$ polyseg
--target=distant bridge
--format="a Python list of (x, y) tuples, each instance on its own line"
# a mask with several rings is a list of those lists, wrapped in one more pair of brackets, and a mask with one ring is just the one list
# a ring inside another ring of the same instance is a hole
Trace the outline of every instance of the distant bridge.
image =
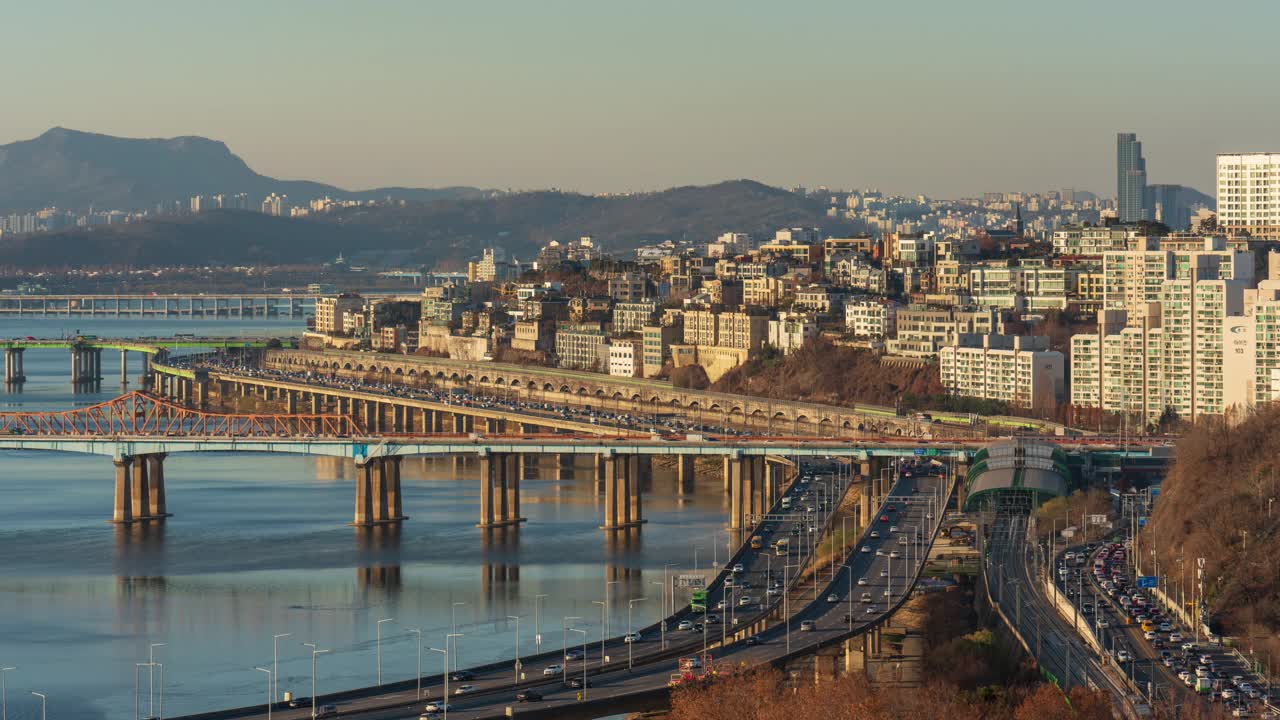
[(143, 354), (142, 375), (148, 375), (151, 357), (161, 357), (170, 349), (244, 349), (291, 348), (296, 344), (293, 338), (235, 337), (198, 337), (190, 334), (170, 337), (120, 338), (101, 338), (91, 335), (79, 335), (65, 338), (39, 338), (31, 337), (0, 340), (0, 349), (4, 349), (5, 384), (10, 385), (22, 383), (26, 380), (24, 364), (25, 351), (35, 349), (67, 349), (71, 355), (71, 379), (74, 386), (102, 380), (101, 355), (103, 350), (120, 350), (121, 385), (127, 384), (128, 352)]

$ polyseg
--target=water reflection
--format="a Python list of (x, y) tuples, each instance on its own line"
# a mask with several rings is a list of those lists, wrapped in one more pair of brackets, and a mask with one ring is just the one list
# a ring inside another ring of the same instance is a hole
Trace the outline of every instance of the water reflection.
[(481, 593), (484, 598), (490, 601), (515, 597), (516, 593), (515, 584), (519, 582), (520, 576), (519, 553), (520, 538), (519, 525), (482, 530), (481, 536), (481, 549), (484, 560), (481, 566)]
[(605, 568), (608, 581), (636, 579), (641, 578), (641, 569), (633, 565), (635, 558), (634, 553), (638, 554), (641, 549), (641, 527), (632, 527), (606, 533), (606, 559)]
[(401, 524), (354, 528), (356, 539), (356, 572), (357, 588), (367, 603), (389, 598), (398, 594), (401, 588)]

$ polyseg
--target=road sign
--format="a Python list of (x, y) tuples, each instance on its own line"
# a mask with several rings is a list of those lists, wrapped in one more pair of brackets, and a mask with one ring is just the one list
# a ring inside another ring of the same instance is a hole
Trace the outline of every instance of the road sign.
[(1158, 587), (1158, 578), (1155, 576), (1139, 576), (1137, 579), (1137, 587), (1142, 588), (1154, 588)]
[(673, 576), (673, 581), (676, 588), (701, 589), (705, 589), (707, 585), (707, 579), (705, 575), (699, 574), (683, 573), (685, 574), (677, 574)]
[(1104, 514), (1091, 514), (1087, 516), (1089, 525), (1103, 525), (1107, 523), (1107, 516)]
[(1160, 494), (1160, 487), (1150, 487), (1150, 494), (1153, 498)]
[(936, 448), (927, 448), (924, 455), (931, 456), (936, 456), (940, 455), (940, 451)]
[(1139, 527), (1144, 527), (1147, 523), (1147, 519), (1144, 515), (1144, 517), (1139, 517), (1138, 520)]
[(926, 455), (926, 448), (914, 448), (913, 453), (917, 456), (922, 456)]
[(368, 453), (368, 445), (358, 443), (352, 445), (352, 456), (356, 458), (366, 457)]

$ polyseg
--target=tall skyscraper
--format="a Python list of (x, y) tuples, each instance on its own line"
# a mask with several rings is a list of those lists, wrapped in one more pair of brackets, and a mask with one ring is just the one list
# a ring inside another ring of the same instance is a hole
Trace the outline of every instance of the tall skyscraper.
[(1117, 133), (1117, 209), (1120, 222), (1136, 222), (1151, 219), (1151, 213), (1146, 205), (1147, 193), (1147, 178), (1141, 143), (1135, 133)]

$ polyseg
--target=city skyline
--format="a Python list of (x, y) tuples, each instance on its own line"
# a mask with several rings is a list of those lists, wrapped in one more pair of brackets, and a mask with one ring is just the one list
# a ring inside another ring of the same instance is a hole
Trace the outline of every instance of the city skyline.
[[(779, 186), (877, 187), (888, 192), (953, 197), (996, 191), (1077, 188), (1112, 197), (1115, 132), (1134, 132), (1142, 139), (1151, 177), (1211, 193), (1216, 153), (1275, 150), (1280, 140), (1269, 122), (1280, 100), (1252, 89), (1264, 86), (1274, 53), (1261, 33), (1278, 9), (1256, 2), (1217, 11), (1217, 22), (1236, 28), (1230, 47), (1204, 38), (1198, 15), (1087, 3), (1049, 13), (997, 3), (978, 10), (942, 6), (919, 18), (900, 8), (854, 8), (816, 1), (797, 8), (703, 3), (691, 10), (667, 3), (638, 9), (572, 3), (452, 7), (382, 4), (355, 19), (340, 5), (271, 6), (231, 3), (196, 24), (187, 9), (154, 3), (106, 6), (70, 1), (14, 8), (11, 27), (60, 25), (54, 53), (45, 38), (17, 33), (0, 54), (15, 66), (23, 57), (42, 56), (41, 69), (14, 77), (10, 96), (28, 99), (8, 109), (2, 142), (32, 138), (55, 125), (130, 137), (208, 136), (224, 141), (261, 173), (329, 182), (351, 189), (388, 185), (561, 188), (585, 192), (642, 191), (749, 176)], [(1179, 47), (1176, 61), (1142, 43), (1117, 43), (1135, 27), (1143, 27), (1164, 47)], [(800, 29), (785, 52), (776, 49), (787, 27)], [(1214, 103), (1195, 103), (1196, 87), (1211, 93)], [(105, 36), (112, 37), (112, 53), (99, 52)]]

